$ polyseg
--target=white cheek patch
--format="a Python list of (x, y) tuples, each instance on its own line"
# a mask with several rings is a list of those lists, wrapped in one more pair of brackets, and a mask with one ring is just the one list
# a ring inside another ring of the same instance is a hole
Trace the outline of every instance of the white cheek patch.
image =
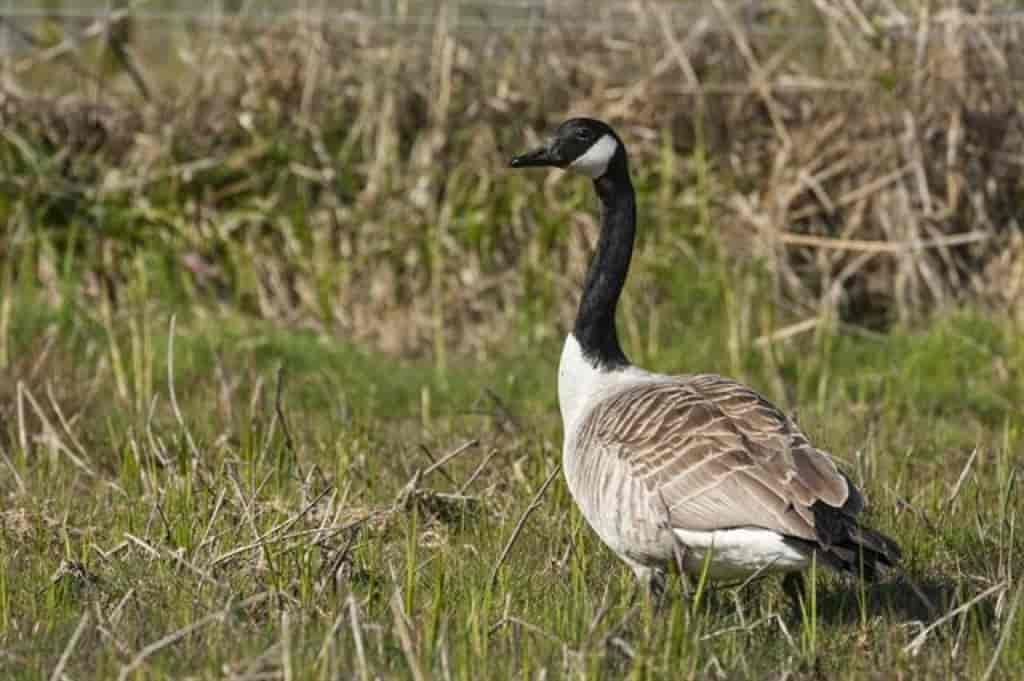
[(595, 179), (600, 177), (606, 172), (608, 165), (619, 147), (617, 141), (610, 134), (605, 134), (582, 155), (569, 165), (569, 169)]

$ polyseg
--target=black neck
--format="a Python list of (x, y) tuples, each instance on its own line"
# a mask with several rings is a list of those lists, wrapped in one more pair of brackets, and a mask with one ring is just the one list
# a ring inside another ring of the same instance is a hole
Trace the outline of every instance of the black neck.
[(625, 155), (620, 147), (604, 175), (593, 182), (601, 204), (601, 230), (596, 252), (589, 266), (573, 331), (585, 357), (605, 369), (619, 368), (630, 364), (619, 343), (615, 322), (616, 307), (627, 276), (634, 242), (636, 218), (635, 195), (630, 179)]

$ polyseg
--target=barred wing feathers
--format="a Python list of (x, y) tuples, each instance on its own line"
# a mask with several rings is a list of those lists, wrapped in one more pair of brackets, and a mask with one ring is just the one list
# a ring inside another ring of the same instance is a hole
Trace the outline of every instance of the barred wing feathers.
[(761, 527), (830, 551), (843, 567), (849, 567), (858, 547), (867, 548), (871, 562), (893, 563), (900, 555), (896, 544), (881, 534), (858, 525), (854, 518), (864, 507), (862, 496), (826, 453), (814, 448), (793, 421), (749, 387), (718, 375), (702, 374), (643, 383), (621, 390), (594, 406), (577, 432), (576, 447), (581, 456), (614, 456), (647, 493), (649, 505), (663, 504), (671, 528), (706, 531), (742, 527)]

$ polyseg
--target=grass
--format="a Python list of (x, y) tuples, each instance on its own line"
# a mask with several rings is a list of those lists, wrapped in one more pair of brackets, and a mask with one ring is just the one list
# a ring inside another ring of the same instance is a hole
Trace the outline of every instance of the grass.
[[(802, 175), (800, 154), (776, 156), (771, 121), (746, 84), (730, 96), (735, 52), (720, 31), (688, 47), (708, 94), (680, 100), (678, 71), (665, 71), (665, 26), (627, 52), (591, 27), (576, 43), (559, 33), (546, 43), (552, 62), (532, 58), (513, 35), (474, 44), (438, 29), (424, 55), (372, 27), (352, 34), (299, 22), (256, 35), (242, 26), (179, 36), (166, 65), (135, 44), (156, 101), (145, 100), (107, 47), (86, 41), (55, 61), (16, 60), (0, 141), (0, 673), (3, 679), (676, 678), (1016, 678), (1024, 661), (1020, 520), (1024, 336), (1019, 313), (1020, 235), (992, 262), (993, 246), (873, 255), (774, 242), (771, 235), (901, 242), (941, 221), (941, 234), (1016, 232), (1017, 176), (991, 158), (992, 183), (971, 182), (975, 156), (937, 153), (921, 163), (959, 162), (927, 212), (916, 200), (921, 178), (911, 175), (821, 217), (815, 192), (847, 197), (906, 160), (891, 149), (878, 158), (853, 119), (833, 139), (813, 141), (844, 98), (811, 87), (787, 124), (798, 151), (821, 144), (851, 162), (809, 171), (819, 185), (791, 205), (768, 205)], [(560, 111), (571, 94), (592, 111), (625, 111), (643, 225), (618, 324), (628, 353), (638, 364), (666, 372), (717, 371), (750, 383), (789, 411), (868, 493), (871, 522), (904, 545), (906, 577), (864, 587), (818, 569), (801, 613), (792, 613), (773, 579), (738, 587), (702, 583), (688, 600), (674, 580), (661, 612), (635, 597), (633, 578), (583, 523), (559, 475), (538, 495), (559, 462), (562, 433), (555, 395), (555, 366), (594, 237), (592, 192), (586, 182), (503, 171), (504, 159)], [(851, 34), (846, 23), (807, 39), (835, 62), (865, 54), (883, 63), (888, 43)], [(773, 67), (800, 76), (831, 64), (801, 43)], [(905, 124), (901, 86), (932, 81), (886, 67)], [(967, 125), (963, 136), (982, 160), (986, 137)], [(636, 73), (657, 73), (640, 91), (624, 87)], [(996, 101), (1014, 94), (969, 78)], [(850, 5), (842, 2), (818, 19), (839, 22)], [(958, 202), (958, 183), (985, 191)], [(613, 52), (626, 66), (593, 69)], [(1017, 137), (990, 142), (1002, 153)], [(917, 129), (931, 129), (929, 104)]]
[[(69, 678), (279, 678), (495, 678), (553, 676), (656, 678), (700, 677), (720, 670), (744, 679), (783, 674), (851, 678), (882, 673), (918, 678), (951, 676), (1012, 678), (1021, 661), (1019, 492), (1021, 425), (1019, 411), (1024, 345), (1014, 324), (964, 309), (938, 318), (925, 328), (867, 337), (832, 330), (765, 350), (741, 341), (736, 368), (719, 339), (727, 336), (736, 292), (719, 291), (708, 300), (667, 299), (658, 311), (666, 319), (654, 340), (638, 335), (628, 342), (649, 365), (668, 370), (731, 369), (798, 413), (803, 426), (862, 482), (872, 502), (872, 521), (904, 544), (908, 575), (934, 603), (932, 612), (899, 580), (862, 588), (819, 571), (804, 617), (790, 614), (778, 586), (768, 581), (739, 590), (709, 585), (701, 597), (686, 602), (674, 584), (664, 612), (634, 606), (632, 576), (586, 529), (558, 478), (490, 583), (492, 570), (519, 517), (559, 457), (560, 425), (553, 395), (557, 340), (533, 344), (513, 339), (487, 363), (460, 358), (441, 374), (430, 361), (399, 360), (313, 332), (294, 331), (227, 312), (214, 316), (179, 311), (170, 345), (170, 310), (158, 305), (129, 306), (111, 317), (85, 309), (47, 307), (18, 286), (10, 304), (2, 418), (0, 659), (5, 679), (39, 678), (61, 664)], [(922, 628), (986, 591), (988, 595), (915, 640)], [(434, 461), (470, 440), (480, 443), (423, 477)], [(631, 292), (648, 276), (639, 265)]]

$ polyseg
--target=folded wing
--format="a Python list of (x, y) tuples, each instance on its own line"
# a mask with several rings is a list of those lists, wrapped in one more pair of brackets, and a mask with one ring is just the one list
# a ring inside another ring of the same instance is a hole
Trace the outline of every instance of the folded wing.
[(858, 525), (854, 517), (863, 509), (863, 498), (847, 477), (839, 471), (829, 455), (813, 447), (794, 422), (751, 388), (717, 375), (701, 374), (639, 384), (617, 393), (595, 406), (577, 434), (581, 450), (613, 452), (649, 493), (652, 503), (662, 504), (671, 527), (690, 530), (710, 530), (757, 526), (827, 549), (847, 547), (843, 563), (859, 545), (880, 555), (875, 558), (889, 564), (899, 558), (899, 549), (890, 539)]

